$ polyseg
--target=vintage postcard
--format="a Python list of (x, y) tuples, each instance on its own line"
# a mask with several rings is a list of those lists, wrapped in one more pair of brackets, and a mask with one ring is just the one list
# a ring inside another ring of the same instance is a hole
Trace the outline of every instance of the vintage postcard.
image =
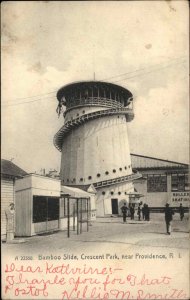
[(177, 1), (4, 1), (1, 6), (1, 41), (2, 73), (1, 115), (2, 119), (1, 194), (1, 245), (2, 299), (103, 300), (160, 300), (189, 299), (189, 135), (189, 93), (188, 82), (189, 50), (189, 1)]

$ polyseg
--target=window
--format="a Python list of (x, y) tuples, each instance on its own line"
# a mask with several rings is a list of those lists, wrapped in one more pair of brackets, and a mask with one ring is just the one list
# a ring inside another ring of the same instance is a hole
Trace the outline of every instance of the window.
[(188, 174), (185, 174), (185, 191), (189, 191), (190, 189), (190, 184)]
[(111, 195), (115, 194), (113, 193), (115, 192), (111, 191)]
[(83, 180), (83, 178), (80, 178), (81, 183)]
[(154, 175), (148, 175), (147, 178), (147, 192), (167, 192), (167, 176), (165, 175), (156, 175), (152, 174)]
[(59, 218), (59, 198), (55, 197), (36, 196), (33, 196), (33, 223), (44, 222), (54, 220), (58, 220)]
[(113, 173), (117, 172), (115, 171), (117, 170), (113, 169)]
[(118, 192), (118, 195), (121, 195), (121, 192)]
[(105, 191), (104, 192), (103, 190), (102, 195), (105, 195)]
[(88, 176), (88, 179), (91, 180), (92, 178), (92, 176)]
[(188, 174), (183, 174), (179, 173), (181, 174), (175, 173), (177, 174), (172, 174), (171, 177), (171, 190), (174, 191), (188, 191), (189, 189), (189, 187)]
[(122, 168), (119, 168), (120, 171), (122, 171)]
[(102, 176), (98, 173), (97, 176), (98, 177)]
[(59, 219), (59, 199), (57, 198), (48, 198), (47, 205), (47, 209), (48, 221), (55, 220)]
[(107, 171), (104, 173), (107, 175), (110, 173)]

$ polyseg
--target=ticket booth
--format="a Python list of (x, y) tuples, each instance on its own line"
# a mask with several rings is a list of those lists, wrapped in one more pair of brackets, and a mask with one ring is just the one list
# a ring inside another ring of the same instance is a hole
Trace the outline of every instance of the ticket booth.
[(16, 195), (15, 200), (15, 232), (16, 236), (32, 236), (37, 234), (55, 231), (60, 229), (59, 228), (60, 197), (61, 187), (60, 180), (48, 177), (38, 175), (34, 174), (30, 174), (21, 179), (17, 180), (16, 179), (15, 188)]

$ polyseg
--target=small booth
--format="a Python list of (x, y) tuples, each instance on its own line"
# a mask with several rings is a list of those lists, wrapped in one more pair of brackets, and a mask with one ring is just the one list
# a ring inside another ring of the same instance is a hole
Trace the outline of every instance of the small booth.
[(21, 179), (16, 180), (15, 187), (16, 196), (15, 199), (15, 232), (16, 236), (32, 236), (38, 234), (52, 231), (59, 230), (59, 225), (60, 197), (61, 187), (60, 180), (48, 177), (38, 175), (34, 174), (30, 174)]
[(15, 184), (15, 190), (16, 194), (15, 201), (15, 226), (15, 236), (30, 236), (61, 230), (68, 230), (68, 237), (70, 234), (70, 229), (73, 228), (73, 230), (77, 229), (77, 234), (82, 233), (82, 224), (86, 223), (87, 231), (92, 214), (91, 209), (92, 206), (94, 212), (94, 190), (90, 193), (74, 187), (61, 186), (60, 180), (35, 174), (30, 174), (21, 179), (18, 179)]

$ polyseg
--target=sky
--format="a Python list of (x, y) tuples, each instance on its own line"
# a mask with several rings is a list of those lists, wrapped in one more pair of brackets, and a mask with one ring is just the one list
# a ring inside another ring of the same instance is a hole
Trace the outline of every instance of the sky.
[(58, 118), (56, 111), (57, 104), (56, 93), (60, 87), (74, 81), (93, 80), (95, 74), (95, 79), (116, 83), (130, 90), (134, 96), (134, 120), (128, 124), (128, 132), (131, 152), (144, 155), (187, 163), (189, 159), (189, 115), (188, 60), (189, 38), (188, 1), (180, 1), (76, 1), (34, 1), (11, 1), (3, 2), (1, 23), (2, 33), (1, 43), (2, 75), (1, 116), (2, 158), (9, 159), (28, 172), (35, 172), (42, 168), (59, 170), (61, 154), (53, 145), (53, 136), (64, 123), (63, 117)]

